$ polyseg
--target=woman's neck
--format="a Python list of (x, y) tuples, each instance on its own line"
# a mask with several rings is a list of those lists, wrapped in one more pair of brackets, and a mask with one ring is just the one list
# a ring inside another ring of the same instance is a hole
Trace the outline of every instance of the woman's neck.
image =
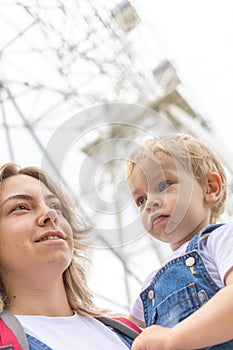
[(73, 312), (69, 304), (63, 282), (62, 282), (40, 288), (19, 287), (15, 289), (13, 293), (9, 293), (9, 306), (8, 308), (12, 313), (20, 315), (62, 316), (69, 316), (73, 314)]

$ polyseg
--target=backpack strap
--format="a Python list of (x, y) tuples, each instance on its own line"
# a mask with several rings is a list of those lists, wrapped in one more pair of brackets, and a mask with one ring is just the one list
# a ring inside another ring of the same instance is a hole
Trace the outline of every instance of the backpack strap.
[[(6, 310), (4, 310), (0, 315), (0, 317), (4, 322), (10, 330), (15, 336), (19, 344), (23, 350), (29, 350), (29, 346), (27, 340), (24, 330), (22, 326), (16, 317), (10, 312)], [(4, 349), (4, 347), (1, 348)]]
[(130, 321), (126, 319), (118, 318), (120, 319), (115, 319), (108, 317), (107, 317), (104, 316), (95, 318), (107, 326), (117, 331), (126, 336), (132, 340), (133, 340), (138, 336), (141, 331), (137, 326)]

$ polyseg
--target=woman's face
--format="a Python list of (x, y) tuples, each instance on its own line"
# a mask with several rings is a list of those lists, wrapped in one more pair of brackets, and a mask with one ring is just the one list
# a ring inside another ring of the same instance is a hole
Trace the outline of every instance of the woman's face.
[(36, 179), (27, 175), (20, 174), (5, 179), (1, 185), (0, 200), (0, 271), (1, 279), (10, 283), (13, 279), (23, 281), (30, 279), (43, 279), (48, 280), (57, 276), (62, 276), (62, 274), (71, 262), (73, 251), (72, 230), (70, 225), (63, 215), (60, 201), (45, 185)]

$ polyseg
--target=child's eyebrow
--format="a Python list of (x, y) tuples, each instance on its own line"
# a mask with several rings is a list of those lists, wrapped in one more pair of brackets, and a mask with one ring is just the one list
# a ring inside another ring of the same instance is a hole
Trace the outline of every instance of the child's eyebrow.
[(134, 197), (141, 194), (143, 192), (140, 188), (136, 188), (135, 190), (131, 192), (131, 195)]

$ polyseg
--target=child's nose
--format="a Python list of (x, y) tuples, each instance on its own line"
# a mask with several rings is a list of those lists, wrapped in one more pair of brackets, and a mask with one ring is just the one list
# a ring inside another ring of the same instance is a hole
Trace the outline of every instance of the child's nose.
[(146, 210), (147, 212), (151, 212), (152, 210), (152, 212), (157, 210), (163, 206), (163, 203), (161, 199), (155, 198), (153, 199), (149, 199), (146, 204)]

